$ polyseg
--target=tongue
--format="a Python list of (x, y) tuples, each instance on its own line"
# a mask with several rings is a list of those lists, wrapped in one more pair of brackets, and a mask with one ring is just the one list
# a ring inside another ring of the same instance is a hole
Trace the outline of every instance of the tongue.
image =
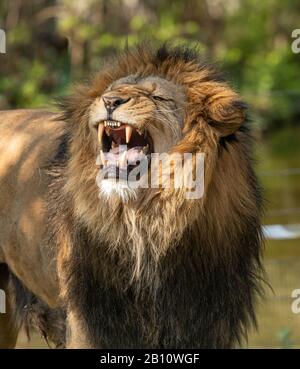
[(144, 148), (140, 146), (139, 146), (132, 148), (128, 150), (126, 145), (121, 145), (112, 149), (107, 153), (105, 153), (106, 158), (109, 162), (109, 164), (116, 165), (117, 163), (122, 164), (121, 166), (127, 165), (126, 164), (126, 160), (128, 165), (136, 165), (137, 161), (141, 161), (145, 156), (142, 150)]

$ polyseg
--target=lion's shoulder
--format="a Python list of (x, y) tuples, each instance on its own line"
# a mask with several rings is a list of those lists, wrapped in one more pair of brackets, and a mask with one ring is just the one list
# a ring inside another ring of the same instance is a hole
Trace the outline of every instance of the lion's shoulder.
[(65, 128), (64, 122), (61, 122), (57, 113), (39, 110), (14, 110), (10, 111), (0, 111), (0, 159), (1, 173), (5, 172), (5, 166), (11, 167), (21, 161), (23, 163), (31, 161), (33, 167), (42, 165), (47, 159), (53, 155), (59, 144), (60, 137), (64, 134)]
[[(47, 171), (50, 162), (57, 156), (65, 130), (65, 123), (59, 120), (59, 116), (54, 113), (37, 110), (15, 110), (11, 111), (0, 111), (0, 255), (0, 263), (5, 260), (9, 265), (14, 265), (14, 270), (17, 275), (23, 275), (23, 282), (42, 299), (50, 304), (56, 304), (57, 290), (55, 271), (51, 265), (51, 252), (41, 252), (47, 219), (46, 208), (49, 183), (49, 177)], [(40, 284), (38, 280), (49, 280), (46, 287)], [(32, 267), (26, 267), (26, 274), (24, 270), (24, 265)]]

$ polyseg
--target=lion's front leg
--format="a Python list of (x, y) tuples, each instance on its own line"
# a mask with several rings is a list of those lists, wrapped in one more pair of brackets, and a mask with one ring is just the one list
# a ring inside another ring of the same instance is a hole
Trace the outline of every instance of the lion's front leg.
[(18, 328), (13, 316), (13, 309), (11, 303), (11, 297), (9, 291), (9, 270), (5, 264), (0, 264), (0, 348), (14, 348), (16, 344), (17, 340), (18, 332)]
[(6, 314), (1, 314), (0, 317), (0, 348), (14, 348), (15, 346), (17, 341), (18, 331), (15, 324), (12, 319), (12, 315), (8, 312), (4, 313)]

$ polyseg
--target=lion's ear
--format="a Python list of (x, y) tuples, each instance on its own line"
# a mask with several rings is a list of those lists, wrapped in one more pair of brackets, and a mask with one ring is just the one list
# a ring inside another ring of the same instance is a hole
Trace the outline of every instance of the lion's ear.
[(220, 136), (224, 137), (229, 135), (235, 132), (242, 125), (245, 120), (246, 116), (246, 111), (247, 107), (245, 103), (240, 100), (238, 95), (228, 87), (222, 87), (223, 88), (218, 88), (215, 94), (214, 94), (207, 99), (206, 109), (206, 113), (209, 118), (209, 124), (215, 128)]

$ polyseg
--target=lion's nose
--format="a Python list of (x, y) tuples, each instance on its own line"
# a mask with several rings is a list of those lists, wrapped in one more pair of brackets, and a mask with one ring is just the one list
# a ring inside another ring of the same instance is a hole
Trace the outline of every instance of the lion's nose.
[(102, 98), (104, 102), (104, 104), (106, 108), (109, 113), (113, 112), (117, 107), (123, 104), (124, 104), (130, 100), (130, 98), (123, 98), (115, 96), (103, 96)]

